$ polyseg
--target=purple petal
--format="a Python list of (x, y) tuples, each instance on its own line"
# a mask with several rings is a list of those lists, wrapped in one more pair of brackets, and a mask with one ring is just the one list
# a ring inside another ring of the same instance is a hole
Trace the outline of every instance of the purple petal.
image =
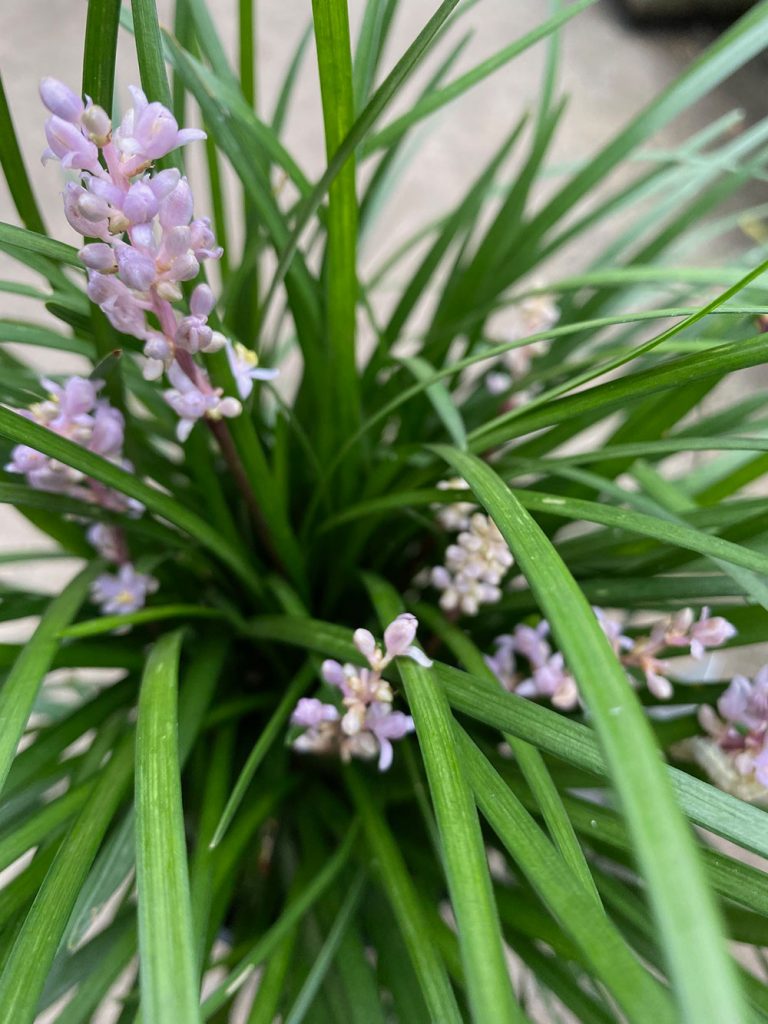
[(52, 77), (42, 78), (39, 88), (40, 96), (43, 103), (51, 113), (68, 122), (73, 123), (78, 121), (85, 107), (81, 98), (60, 81)]
[(360, 628), (356, 630), (353, 635), (353, 642), (358, 651), (369, 661), (375, 655), (376, 643), (374, 638), (369, 630)]
[(418, 626), (418, 621), (415, 616), (409, 613), (402, 613), (385, 629), (384, 639), (386, 654), (391, 658), (404, 654), (409, 647), (413, 644)]
[(729, 722), (739, 722), (747, 709), (748, 700), (752, 690), (752, 686), (749, 680), (741, 675), (737, 675), (732, 680), (730, 684), (718, 700), (717, 705), (720, 715)]
[(346, 688), (346, 677), (342, 665), (338, 662), (332, 659), (328, 659), (322, 662), (321, 671), (323, 679), (330, 685), (338, 687), (342, 689)]

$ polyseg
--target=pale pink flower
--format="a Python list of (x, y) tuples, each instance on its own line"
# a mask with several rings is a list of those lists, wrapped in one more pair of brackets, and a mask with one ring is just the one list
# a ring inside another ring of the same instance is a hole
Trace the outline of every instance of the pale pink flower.
[(158, 581), (150, 575), (137, 572), (131, 563), (124, 563), (119, 569), (116, 575), (105, 573), (97, 577), (91, 588), (91, 598), (100, 608), (102, 614), (128, 614), (142, 608), (146, 602), (147, 596), (157, 590)]

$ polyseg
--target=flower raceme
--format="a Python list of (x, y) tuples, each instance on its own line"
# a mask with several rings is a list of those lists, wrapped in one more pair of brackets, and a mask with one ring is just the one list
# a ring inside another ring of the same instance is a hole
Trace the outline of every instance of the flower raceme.
[[(436, 518), (446, 530), (457, 533), (456, 541), (446, 548), (444, 565), (433, 567), (429, 575), (429, 582), (441, 592), (440, 605), (445, 611), (458, 611), (467, 615), (476, 615), (482, 605), (496, 603), (502, 597), (501, 582), (514, 561), (505, 540), (493, 521), (470, 502), (458, 502), (436, 507)], [(462, 478), (438, 482), (440, 490), (461, 490), (469, 488)]]
[[(132, 470), (131, 463), (123, 456), (124, 418), (106, 399), (98, 398), (104, 382), (72, 375), (61, 384), (45, 378), (40, 381), (47, 393), (46, 399), (18, 412), (26, 418), (127, 470)], [(115, 512), (121, 512), (133, 516), (142, 515), (143, 505), (86, 476), (82, 473), (25, 445), (18, 445), (12, 449), (11, 460), (5, 467), (7, 471), (24, 475), (29, 486), (37, 490), (61, 494)]]
[(717, 714), (708, 704), (699, 707), (699, 722), (709, 736), (695, 738), (692, 747), (694, 757), (718, 786), (743, 799), (768, 805), (768, 665), (764, 665), (752, 679), (738, 674), (717, 701)]
[[(124, 418), (107, 400), (98, 396), (105, 382), (72, 376), (60, 384), (44, 378), (40, 381), (47, 391), (46, 399), (18, 412), (28, 419), (129, 471), (133, 468), (123, 454)], [(144, 507), (141, 503), (26, 445), (16, 445), (11, 452), (11, 461), (4, 467), (8, 472), (22, 474), (33, 489), (64, 495), (109, 512), (125, 514), (134, 518), (142, 515)], [(157, 590), (157, 581), (151, 576), (137, 572), (131, 562), (123, 532), (119, 527), (97, 522), (88, 527), (87, 538), (102, 558), (119, 566), (117, 576), (104, 573), (93, 582), (91, 597), (104, 614), (123, 614), (138, 610), (144, 605), (147, 595)]]
[[(206, 138), (199, 129), (180, 129), (172, 113), (160, 103), (148, 101), (142, 90), (131, 86), (132, 105), (114, 130), (107, 113), (89, 100), (85, 102), (62, 83), (47, 77), (40, 85), (41, 98), (51, 114), (45, 128), (48, 145), (42, 160), (58, 159), (64, 168), (78, 172), (78, 180), (66, 183), (63, 208), (69, 224), (84, 237), (98, 240), (85, 244), (78, 254), (88, 271), (88, 297), (101, 308), (115, 329), (144, 342), (144, 376), (153, 381), (167, 374), (171, 386), (163, 396), (179, 417), (177, 437), (184, 442), (198, 420), (238, 417), (256, 379), (271, 379), (277, 371), (258, 369), (254, 353), (243, 354), (207, 322), (214, 306), (214, 295), (205, 283), (198, 284), (191, 293), (188, 315), (179, 315), (173, 305), (183, 300), (182, 285), (198, 277), (202, 262), (222, 256), (207, 218), (193, 219), (193, 196), (187, 179), (173, 168), (152, 172), (154, 162), (186, 143)], [(196, 358), (227, 347), (240, 398), (223, 394)]]
[(412, 614), (405, 613), (398, 616), (385, 630), (383, 651), (369, 630), (357, 629), (353, 637), (355, 645), (368, 662), (368, 669), (327, 659), (322, 666), (322, 675), (325, 682), (340, 692), (343, 711), (334, 704), (326, 703), (316, 698), (301, 698), (291, 717), (292, 724), (305, 730), (293, 742), (293, 748), (302, 753), (335, 754), (347, 763), (352, 757), (368, 760), (378, 756), (378, 769), (383, 772), (390, 767), (393, 757), (392, 741), (401, 739), (414, 729), (412, 717), (392, 708), (394, 696), (391, 686), (380, 674), (396, 657), (407, 657), (426, 667), (433, 664), (414, 643), (418, 622)]
[[(692, 609), (686, 608), (654, 624), (649, 635), (632, 638), (623, 634), (621, 624), (607, 615), (601, 608), (594, 607), (594, 612), (617, 657), (626, 668), (637, 668), (643, 673), (648, 690), (658, 699), (667, 700), (672, 696), (673, 690), (669, 677), (671, 666), (658, 655), (667, 650), (687, 648), (693, 658), (702, 659), (707, 649), (721, 646), (737, 633), (732, 624), (721, 616), (710, 616), (708, 608), (704, 607), (696, 620)], [(502, 634), (495, 639), (493, 655), (486, 656), (486, 662), (505, 689), (525, 697), (547, 697), (554, 706), (564, 710), (571, 710), (579, 704), (578, 688), (559, 651), (554, 653), (548, 641), (550, 626), (544, 619), (535, 627), (519, 623), (512, 634)], [(517, 667), (519, 655), (527, 662), (528, 676)]]

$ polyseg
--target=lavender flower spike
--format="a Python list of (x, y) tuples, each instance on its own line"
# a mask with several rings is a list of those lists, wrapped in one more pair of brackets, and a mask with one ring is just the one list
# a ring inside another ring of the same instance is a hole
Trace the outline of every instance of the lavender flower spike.
[[(79, 254), (88, 271), (88, 296), (101, 308), (114, 328), (143, 342), (146, 361), (142, 369), (146, 380), (156, 380), (167, 372), (172, 386), (163, 396), (180, 417), (177, 436), (184, 441), (198, 418), (217, 419), (239, 415), (243, 408), (236, 397), (226, 397), (212, 385), (206, 371), (193, 357), (222, 348), (228, 341), (206, 323), (215, 301), (207, 285), (199, 285), (192, 294), (189, 316), (179, 315), (172, 304), (183, 300), (182, 284), (198, 276), (202, 260), (219, 258), (222, 253), (206, 218), (194, 219), (194, 199), (188, 182), (175, 168), (152, 173), (152, 163), (178, 147), (206, 136), (197, 129), (180, 129), (172, 113), (158, 102), (150, 102), (139, 88), (131, 88), (133, 103), (114, 132), (108, 114), (89, 100), (85, 103), (58, 80), (45, 79), (40, 85), (41, 98), (51, 113), (45, 127), (48, 147), (42, 158), (58, 158), (63, 166), (81, 171), (77, 182), (68, 182), (64, 195), (65, 216), (72, 227), (86, 237), (100, 240), (84, 245)], [(273, 375), (268, 371), (256, 371), (252, 362), (237, 369), (238, 391), (245, 396), (251, 391), (253, 379)]]
[(343, 665), (330, 659), (323, 662), (321, 672), (326, 683), (340, 691), (345, 712), (341, 717), (336, 707), (312, 698), (304, 698), (298, 702), (291, 719), (292, 723), (307, 729), (293, 743), (294, 749), (302, 753), (328, 754), (333, 752), (345, 762), (353, 758), (369, 760), (377, 756), (379, 771), (386, 771), (393, 761), (392, 741), (401, 739), (415, 728), (411, 717), (392, 708), (393, 694), (390, 684), (382, 678), (381, 672), (395, 657), (408, 657), (424, 665), (433, 664), (413, 643), (418, 625), (416, 617), (404, 612), (386, 627), (384, 634), (385, 654), (368, 629), (356, 629), (353, 639), (356, 647), (369, 663), (370, 668), (360, 668), (351, 664)]

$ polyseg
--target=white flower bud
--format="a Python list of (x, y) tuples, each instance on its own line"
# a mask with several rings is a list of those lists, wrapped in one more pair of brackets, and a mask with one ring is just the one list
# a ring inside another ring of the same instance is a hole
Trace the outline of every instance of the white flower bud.
[(98, 146), (105, 146), (111, 135), (112, 126), (110, 118), (104, 109), (97, 105), (92, 104), (87, 107), (82, 116), (81, 123), (86, 130), (90, 139)]
[(227, 343), (227, 339), (220, 331), (213, 331), (209, 342), (199, 350), (207, 354), (214, 353), (225, 347)]

